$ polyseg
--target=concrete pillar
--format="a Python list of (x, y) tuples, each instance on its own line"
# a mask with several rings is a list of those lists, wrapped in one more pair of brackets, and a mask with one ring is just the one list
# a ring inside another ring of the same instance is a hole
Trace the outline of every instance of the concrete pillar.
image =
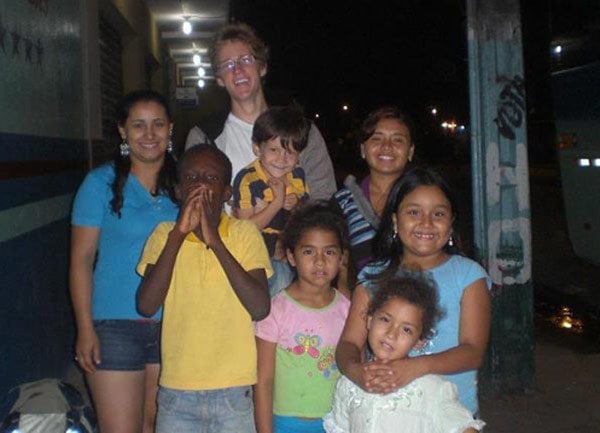
[(477, 256), (488, 270), (493, 281), (492, 298), (493, 311), (490, 343), (486, 363), (480, 374), (480, 389), (484, 392), (519, 392), (534, 387), (533, 293), (531, 275), (531, 234), (525, 97), (519, 0), (467, 0), (471, 116), (474, 225), (474, 237)]

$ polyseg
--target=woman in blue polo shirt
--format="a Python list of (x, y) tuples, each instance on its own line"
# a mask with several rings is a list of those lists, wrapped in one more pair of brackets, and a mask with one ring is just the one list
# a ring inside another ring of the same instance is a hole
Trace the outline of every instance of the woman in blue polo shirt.
[(143, 318), (136, 310), (136, 291), (141, 281), (135, 269), (147, 238), (159, 222), (176, 220), (178, 210), (175, 201), (176, 164), (172, 154), (173, 146), (171, 141), (172, 123), (166, 100), (156, 92), (144, 90), (130, 93), (121, 100), (117, 108), (117, 124), (122, 140), (115, 161), (92, 170), (84, 180), (75, 198), (72, 217), (70, 289), (77, 325), (77, 338), (74, 357), (84, 371), (94, 402), (101, 431), (153, 432), (159, 364), (159, 314), (150, 320)]

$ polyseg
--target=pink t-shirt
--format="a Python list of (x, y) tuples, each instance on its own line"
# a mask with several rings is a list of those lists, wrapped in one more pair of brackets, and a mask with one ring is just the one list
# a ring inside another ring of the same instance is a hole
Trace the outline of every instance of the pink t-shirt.
[(335, 363), (335, 352), (350, 306), (349, 300), (336, 291), (334, 300), (324, 308), (313, 308), (307, 307), (294, 300), (284, 290), (273, 298), (269, 316), (256, 324), (256, 336), (266, 341), (277, 343), (273, 395), (273, 413), (277, 415), (318, 418), (323, 416), (330, 410), (336, 382), (340, 374)]

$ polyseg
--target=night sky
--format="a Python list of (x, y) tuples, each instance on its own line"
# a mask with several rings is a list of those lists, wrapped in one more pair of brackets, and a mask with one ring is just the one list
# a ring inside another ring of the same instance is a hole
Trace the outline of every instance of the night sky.
[[(431, 107), (435, 106), (444, 115), (465, 123), (468, 119), (467, 48), (465, 11), (460, 0), (434, 1), (373, 1), (259, 0), (238, 0), (231, 3), (231, 13), (236, 20), (248, 22), (271, 47), (270, 69), (267, 78), (267, 96), (274, 100), (290, 97), (301, 103), (309, 116), (320, 113), (318, 123), (324, 133), (339, 136), (376, 106), (386, 103), (396, 104), (410, 112), (420, 124), (427, 123)], [(340, 112), (343, 104), (351, 106), (348, 113)]]
[[(441, 131), (440, 122), (451, 119), (468, 127), (469, 117), (468, 64), (466, 25), (466, 0), (428, 0), (365, 1), (313, 0), (231, 0), (231, 18), (251, 24), (271, 48), (270, 68), (265, 85), (268, 103), (275, 104), (296, 100), (304, 107), (307, 115), (315, 120), (330, 145), (341, 139), (346, 143), (352, 141), (351, 133), (369, 111), (381, 104), (393, 103), (409, 112), (416, 121), (418, 131), (417, 148), (423, 159), (433, 162), (452, 159), (462, 162), (468, 161), (468, 131), (463, 137), (451, 136)], [(555, 158), (555, 138), (550, 71), (555, 68), (548, 50), (553, 38), (582, 36), (588, 40), (585, 58), (576, 53), (564, 53), (563, 60), (576, 54), (584, 61), (600, 60), (600, 0), (521, 0), (522, 29), (528, 114), (528, 134), (530, 161), (547, 161)], [(434, 118), (429, 110), (435, 106), (440, 113)], [(349, 112), (341, 111), (342, 104), (349, 104)], [(315, 113), (321, 114), (319, 119), (314, 118)]]

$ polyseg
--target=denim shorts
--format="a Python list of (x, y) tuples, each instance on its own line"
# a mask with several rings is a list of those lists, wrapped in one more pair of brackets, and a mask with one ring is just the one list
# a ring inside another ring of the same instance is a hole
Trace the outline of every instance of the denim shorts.
[(132, 320), (95, 320), (94, 325), (100, 344), (101, 363), (96, 367), (101, 370), (138, 371), (144, 369), (146, 364), (158, 364), (160, 360), (160, 348), (159, 344), (160, 334), (160, 321)]
[(237, 387), (202, 391), (189, 391), (160, 387), (158, 394), (158, 408), (156, 426), (156, 433), (256, 433), (254, 419), (252, 386)]
[(305, 419), (297, 417), (274, 415), (273, 418), (273, 433), (325, 433), (322, 419)]

